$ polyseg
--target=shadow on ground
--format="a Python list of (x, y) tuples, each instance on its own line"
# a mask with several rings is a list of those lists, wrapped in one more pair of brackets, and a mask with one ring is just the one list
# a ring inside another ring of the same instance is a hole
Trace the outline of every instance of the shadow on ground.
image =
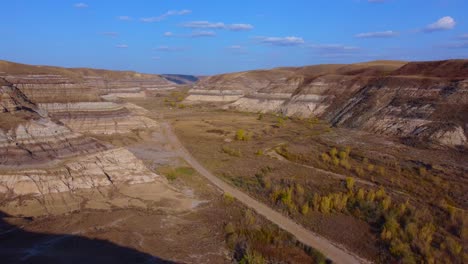
[(88, 264), (97, 263), (110, 263), (114, 264), (119, 263), (153, 263), (162, 264), (177, 263), (166, 260), (129, 248), (117, 245), (108, 241), (86, 238), (77, 234), (54, 234), (36, 233), (23, 230), (20, 226), (11, 225), (5, 220), (10, 216), (0, 211), (0, 262), (5, 264), (10, 263), (45, 263), (49, 264), (54, 263), (84, 263)]

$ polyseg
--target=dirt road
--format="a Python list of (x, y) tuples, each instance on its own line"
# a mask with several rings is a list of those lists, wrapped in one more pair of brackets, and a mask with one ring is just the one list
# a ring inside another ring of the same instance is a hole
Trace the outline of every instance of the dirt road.
[(295, 236), (301, 242), (318, 250), (327, 256), (331, 260), (336, 263), (370, 263), (370, 262), (357, 256), (346, 250), (341, 246), (334, 243), (308, 230), (287, 217), (283, 215), (228, 184), (208, 171), (186, 150), (173, 131), (171, 125), (167, 123), (163, 123), (162, 128), (174, 150), (181, 157), (202, 175), (208, 179), (213, 184), (222, 190), (223, 192), (228, 193), (247, 206), (251, 208), (284, 230)]

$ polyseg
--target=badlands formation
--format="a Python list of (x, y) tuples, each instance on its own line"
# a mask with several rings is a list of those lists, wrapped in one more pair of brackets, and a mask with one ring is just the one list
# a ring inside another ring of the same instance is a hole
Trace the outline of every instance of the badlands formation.
[(395, 61), (379, 61), (349, 65), (322, 65), (293, 68), (278, 68), (270, 70), (261, 70), (211, 76), (200, 81), (190, 91), (186, 100), (190, 102), (204, 101), (224, 103), (223, 107), (242, 111), (275, 113), (288, 116), (311, 117), (315, 116), (326, 120), (335, 126), (359, 129), (375, 133), (395, 136), (406, 139), (428, 140), (438, 144), (452, 147), (467, 146), (468, 126), (468, 60), (450, 60), (437, 62), (415, 62), (407, 63)]
[(145, 110), (134, 105), (115, 102), (122, 98), (144, 97), (146, 90), (169, 89), (174, 84), (157, 75), (145, 75), (129, 72), (118, 73), (109, 71), (30, 66), (0, 61), (1, 98), (0, 103), (0, 193), (12, 199), (22, 195), (43, 195), (51, 193), (72, 192), (79, 189), (86, 189), (122, 183), (134, 184), (158, 181), (165, 182), (162, 178), (146, 168), (144, 164), (125, 148), (118, 148), (93, 138), (93, 135), (110, 135), (128, 133), (136, 129), (153, 128), (158, 126), (157, 122), (145, 116)]
[[(404, 252), (392, 252), (392, 245), (382, 244), (380, 226), (385, 215), (376, 204), (385, 197), (384, 186), (392, 197), (394, 205), (419, 205), (434, 211), (438, 219), (446, 215), (428, 196), (442, 197), (444, 208), (462, 212), (466, 206), (466, 156), (468, 128), (468, 59), (435, 62), (417, 62), (379, 61), (347, 65), (323, 65), (250, 71), (200, 78), (181, 75), (157, 75), (78, 68), (72, 69), (43, 66), (32, 66), (0, 61), (0, 237), (0, 258), (28, 263), (33, 260), (68, 263), (69, 259), (89, 256), (97, 263), (95, 256), (116, 256), (109, 263), (171, 263), (155, 256), (185, 263), (219, 263), (250, 258), (256, 250), (277, 262), (294, 260), (299, 263), (325, 261), (325, 257), (310, 247), (313, 243), (330, 258), (343, 263), (365, 262), (371, 260), (399, 260)], [(346, 198), (380, 192), (384, 194), (368, 203), (345, 202), (351, 213), (321, 214), (323, 205), (315, 206), (317, 196), (324, 202), (332, 190)], [(463, 240), (463, 227), (455, 239), (443, 241), (441, 235), (465, 225), (459, 214), (451, 212), (449, 225), (438, 223), (434, 242), (440, 252), (450, 250), (450, 242)], [(104, 253), (95, 251), (97, 238), (138, 250), (121, 259), (116, 252), (124, 252), (120, 247)], [(415, 238), (411, 254), (422, 255), (420, 241)], [(72, 245), (78, 235), (92, 240), (78, 246)], [(293, 116), (284, 127), (277, 123)], [(436, 259), (448, 256), (437, 252)], [(366, 211), (371, 222), (364, 221)], [(142, 258), (134, 262), (134, 253)], [(237, 112), (268, 113), (261, 115)], [(231, 190), (222, 197), (220, 191)], [(438, 155), (447, 155), (438, 161)], [(34, 233), (30, 230), (55, 236)]]

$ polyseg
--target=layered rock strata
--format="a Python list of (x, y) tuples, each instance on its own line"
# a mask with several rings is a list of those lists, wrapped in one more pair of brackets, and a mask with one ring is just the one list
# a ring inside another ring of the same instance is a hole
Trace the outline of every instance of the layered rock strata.
[(138, 107), (130, 104), (123, 105), (110, 102), (80, 102), (82, 103), (54, 104), (40, 104), (40, 108), (45, 110), (53, 117), (65, 124), (74, 131), (82, 133), (104, 134), (127, 133), (134, 129), (145, 128), (151, 128), (158, 125), (155, 121), (143, 115), (147, 113), (141, 111)]
[(337, 126), (360, 129), (375, 133), (397, 136), (403, 138), (407, 137), (427, 140), (448, 146), (467, 146), (468, 124), (468, 60), (453, 60), (451, 61), (409, 63), (381, 61), (350, 65), (322, 65), (297, 68), (280, 68), (267, 71), (255, 71), (221, 75), (206, 78), (197, 83), (190, 91), (186, 100), (191, 102), (200, 101), (225, 102), (225, 108), (254, 112), (268, 112), (292, 116), (309, 117), (316, 116), (324, 119)]
[(80, 189), (87, 189), (124, 183), (129, 184), (145, 183), (157, 180), (162, 180), (159, 176), (151, 172), (144, 166), (143, 162), (137, 159), (132, 153), (127, 150), (122, 148), (118, 148), (78, 157), (74, 160), (65, 162), (48, 168), (30, 169), (10, 170), (6, 169), (1, 171), (0, 180), (0, 193), (4, 193), (12, 196), (25, 195), (42, 195), (50, 193), (68, 192)]

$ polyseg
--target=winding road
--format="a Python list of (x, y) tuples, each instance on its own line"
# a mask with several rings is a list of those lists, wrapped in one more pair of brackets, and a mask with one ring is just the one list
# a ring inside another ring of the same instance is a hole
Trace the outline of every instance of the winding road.
[(303, 227), (295, 222), (291, 219), (272, 209), (265, 204), (260, 202), (241, 191), (235, 188), (214, 175), (206, 169), (192, 156), (178, 139), (169, 123), (165, 122), (160, 124), (169, 142), (174, 149), (174, 151), (197, 171), (225, 193), (228, 193), (238, 200), (281, 228), (294, 236), (302, 243), (320, 251), (335, 263), (351, 264), (352, 263), (372, 263), (348, 251), (342, 246), (335, 243)]

